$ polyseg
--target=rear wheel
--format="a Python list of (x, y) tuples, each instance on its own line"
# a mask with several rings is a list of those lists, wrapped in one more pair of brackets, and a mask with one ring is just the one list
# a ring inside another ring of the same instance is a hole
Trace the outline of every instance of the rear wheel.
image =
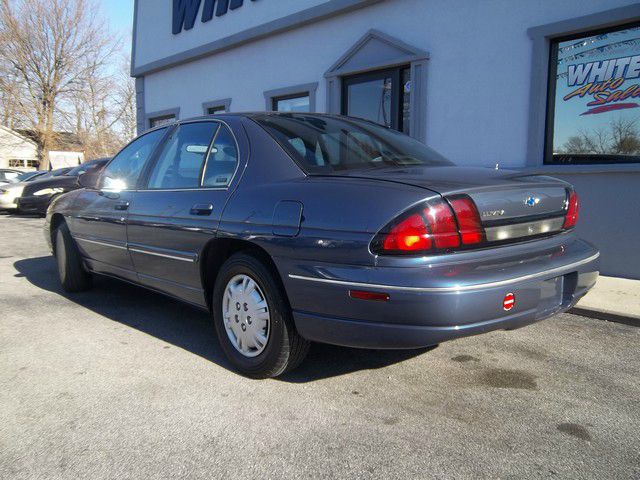
[(305, 357), (309, 347), (309, 342), (301, 337), (296, 330), (284, 292), (274, 272), (253, 254), (239, 253), (229, 258), (222, 267), (217, 277), (213, 294), (214, 322), (221, 346), (229, 360), (238, 371), (252, 378), (266, 378), (275, 377), (298, 366)]
[(55, 242), (55, 255), (57, 263), (59, 276), (63, 289), (68, 292), (77, 292), (86, 290), (90, 288), (92, 284), (92, 277), (83, 267), (81, 256), (73, 238), (72, 238), (66, 223), (61, 223), (56, 231)]

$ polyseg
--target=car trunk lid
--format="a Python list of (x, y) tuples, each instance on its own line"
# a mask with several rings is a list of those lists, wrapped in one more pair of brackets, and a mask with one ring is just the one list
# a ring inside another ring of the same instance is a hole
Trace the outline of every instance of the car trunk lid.
[(448, 198), (463, 194), (468, 196), (475, 202), (488, 242), (509, 240), (536, 235), (551, 234), (562, 230), (566, 212), (569, 184), (550, 177), (536, 176), (514, 171), (479, 168), (445, 166), (441, 167), (423, 167), (383, 168), (359, 171), (353, 171), (339, 174), (353, 177), (374, 179), (422, 187)]

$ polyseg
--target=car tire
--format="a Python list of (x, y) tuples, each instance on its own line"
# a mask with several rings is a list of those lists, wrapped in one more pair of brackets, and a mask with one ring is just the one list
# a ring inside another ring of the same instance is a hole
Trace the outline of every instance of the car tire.
[[(257, 255), (242, 252), (233, 255), (225, 262), (217, 276), (213, 292), (213, 314), (215, 327), (222, 349), (234, 367), (241, 373), (251, 378), (261, 379), (276, 377), (298, 366), (304, 360), (309, 348), (309, 342), (300, 336), (296, 330), (287, 298), (277, 272)], [(242, 338), (248, 338), (244, 345), (241, 345)], [(253, 324), (249, 314), (255, 314)]]
[(84, 268), (80, 254), (76, 244), (70, 233), (67, 224), (63, 223), (56, 229), (55, 244), (55, 255), (58, 268), (58, 273), (63, 289), (68, 292), (78, 292), (88, 290), (92, 285), (92, 276)]

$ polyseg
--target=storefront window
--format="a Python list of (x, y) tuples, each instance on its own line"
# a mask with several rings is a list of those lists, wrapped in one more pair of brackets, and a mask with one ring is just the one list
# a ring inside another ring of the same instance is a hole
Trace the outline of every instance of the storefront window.
[(552, 44), (549, 89), (550, 93), (547, 120), (547, 135), (545, 163), (560, 164), (640, 163), (640, 26), (634, 25), (557, 40)]
[(310, 98), (308, 94), (302, 94), (302, 95), (282, 97), (274, 97), (272, 101), (273, 103), (273, 110), (280, 112), (310, 112)]

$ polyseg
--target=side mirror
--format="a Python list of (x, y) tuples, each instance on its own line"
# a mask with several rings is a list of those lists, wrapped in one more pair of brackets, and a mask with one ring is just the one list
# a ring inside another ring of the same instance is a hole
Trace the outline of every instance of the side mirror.
[(78, 176), (77, 183), (81, 188), (96, 189), (98, 188), (99, 179), (100, 179), (101, 170), (98, 169), (96, 172), (94, 168), (94, 170), (90, 170)]

